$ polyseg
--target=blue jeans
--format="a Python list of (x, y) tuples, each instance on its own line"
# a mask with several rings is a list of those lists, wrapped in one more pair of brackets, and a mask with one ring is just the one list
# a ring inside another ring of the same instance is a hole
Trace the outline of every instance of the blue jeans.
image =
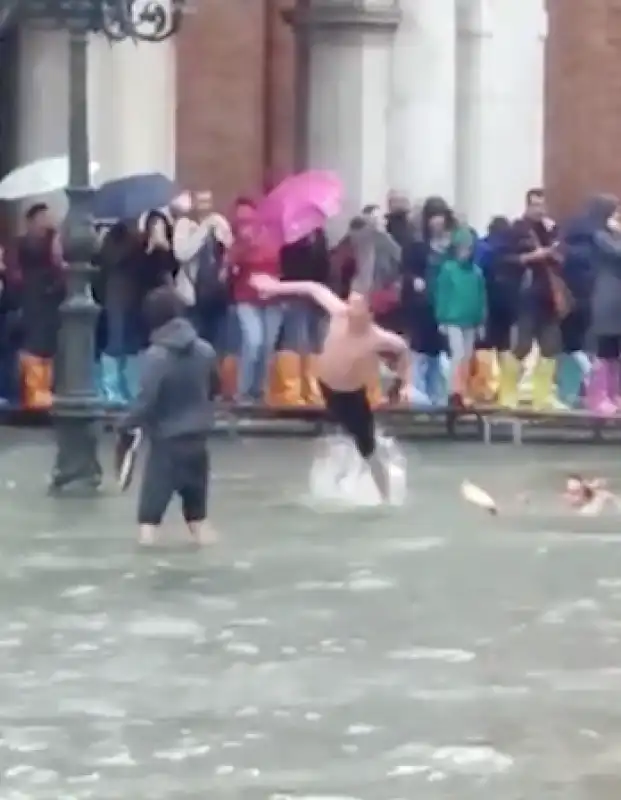
[(238, 394), (241, 400), (257, 400), (262, 399), (266, 382), (268, 369), (284, 319), (285, 306), (278, 304), (261, 306), (248, 303), (241, 303), (236, 306), (241, 338), (238, 385)]
[(287, 303), (284, 314), (283, 323), (282, 350), (293, 351), (304, 357), (320, 351), (325, 333), (325, 315), (313, 304), (303, 300), (292, 300)]

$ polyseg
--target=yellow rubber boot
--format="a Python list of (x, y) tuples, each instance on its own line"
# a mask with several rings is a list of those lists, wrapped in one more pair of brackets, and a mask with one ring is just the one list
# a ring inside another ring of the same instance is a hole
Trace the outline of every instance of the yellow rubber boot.
[(367, 383), (366, 390), (367, 398), (371, 407), (375, 410), (385, 404), (385, 398), (383, 394), (380, 374), (378, 369), (378, 375), (372, 380)]
[(320, 407), (324, 407), (324, 399), (318, 384), (316, 367), (317, 363), (317, 355), (311, 355), (302, 359), (302, 396), (305, 404), (312, 406)]
[(540, 357), (533, 371), (532, 382), (532, 407), (534, 411), (549, 412), (559, 412), (566, 411), (569, 409), (556, 396), (555, 376), (556, 372), (556, 360)]
[(475, 353), (471, 367), (468, 383), (468, 393), (475, 405), (489, 405), (494, 403), (498, 395), (498, 366), (496, 352), (492, 350), (480, 350)]
[(499, 361), (499, 380), (498, 403), (501, 407), (515, 410), (518, 406), (518, 387), (521, 371), (521, 365), (519, 360), (510, 352), (500, 354)]
[(221, 394), (224, 399), (231, 401), (236, 397), (237, 392), (238, 364), (235, 356), (225, 356), (220, 363), (219, 372), (221, 387)]
[(276, 353), (269, 371), (269, 383), (266, 400), (269, 405), (280, 407), (295, 407), (304, 405), (302, 394), (302, 363), (300, 355), (287, 350)]

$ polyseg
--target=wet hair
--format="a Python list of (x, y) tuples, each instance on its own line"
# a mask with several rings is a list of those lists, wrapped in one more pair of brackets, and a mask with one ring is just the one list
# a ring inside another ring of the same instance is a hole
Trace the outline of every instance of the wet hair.
[(533, 187), (527, 191), (525, 196), (526, 204), (529, 205), (535, 200), (543, 200), (545, 197), (545, 192), (543, 188), (539, 187)]
[(164, 212), (155, 209), (150, 211), (149, 211), (144, 220), (144, 229), (146, 237), (148, 238), (154, 225), (158, 222), (162, 222), (165, 227), (165, 233), (167, 241), (172, 245), (173, 233), (173, 226), (169, 218)]
[(174, 319), (185, 316), (186, 306), (182, 299), (174, 288), (169, 286), (162, 286), (149, 292), (144, 301), (143, 311), (146, 322), (150, 331), (153, 331), (163, 326)]
[(363, 229), (367, 227), (368, 223), (364, 218), (360, 216), (355, 216), (357, 217), (352, 218), (349, 224), (349, 231), (358, 231)]
[(501, 216), (495, 216), (490, 221), (487, 232), (489, 236), (493, 236), (502, 235), (510, 232), (511, 228), (511, 222), (507, 217)]
[(589, 502), (595, 498), (595, 490), (593, 486), (581, 476), (575, 473), (567, 475), (567, 481), (576, 481), (580, 486), (582, 497), (585, 502)]
[(32, 205), (26, 210), (25, 214), (25, 218), (27, 221), (31, 221), (41, 214), (49, 211), (49, 207), (46, 203), (40, 202)]
[(440, 216), (444, 217), (447, 229), (452, 232), (457, 226), (457, 222), (454, 212), (443, 198), (436, 196), (431, 196), (426, 199), (421, 210), (421, 221), (422, 233), (425, 240), (429, 239), (429, 225), (430, 221), (433, 217)]

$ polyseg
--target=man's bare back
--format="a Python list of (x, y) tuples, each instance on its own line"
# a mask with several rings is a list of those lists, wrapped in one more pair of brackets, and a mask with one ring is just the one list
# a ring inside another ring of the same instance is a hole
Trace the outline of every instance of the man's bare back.
[(403, 388), (402, 393), (405, 399), (409, 392), (409, 353), (407, 345), (403, 338), (374, 324), (365, 298), (361, 295), (352, 295), (346, 303), (323, 285), (310, 282), (280, 282), (269, 276), (257, 275), (252, 278), (253, 285), (263, 295), (272, 297), (280, 295), (305, 296), (313, 300), (327, 312), (330, 318), (327, 332), (317, 365), (317, 378), (331, 389), (341, 392), (359, 391), (377, 376), (381, 356), (386, 355), (397, 359), (397, 371)]

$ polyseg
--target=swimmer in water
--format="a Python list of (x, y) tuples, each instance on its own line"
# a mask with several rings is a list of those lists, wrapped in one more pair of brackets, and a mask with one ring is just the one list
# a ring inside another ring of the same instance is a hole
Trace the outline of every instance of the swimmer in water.
[(567, 477), (563, 499), (568, 505), (579, 513), (588, 516), (595, 516), (602, 512), (610, 502), (618, 508), (621, 504), (618, 497), (609, 490), (605, 481), (601, 479), (589, 479), (577, 474), (572, 474)]
[(351, 293), (347, 301), (343, 301), (323, 285), (314, 282), (300, 281), (281, 282), (267, 275), (256, 275), (251, 278), (251, 284), (263, 297), (292, 296), (306, 297), (324, 309), (329, 317), (329, 326), (317, 364), (317, 378), (328, 412), (352, 439), (359, 454), (367, 464), (383, 502), (389, 501), (389, 471), (377, 452), (374, 418), (366, 393), (366, 385), (377, 375), (382, 357), (389, 360), (397, 377), (396, 386), (392, 393), (405, 402), (410, 401), (409, 380), (409, 348), (403, 338), (374, 324), (368, 304), (363, 294)]

